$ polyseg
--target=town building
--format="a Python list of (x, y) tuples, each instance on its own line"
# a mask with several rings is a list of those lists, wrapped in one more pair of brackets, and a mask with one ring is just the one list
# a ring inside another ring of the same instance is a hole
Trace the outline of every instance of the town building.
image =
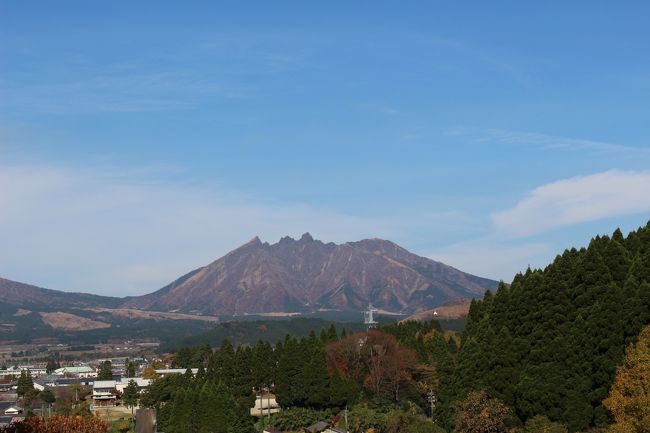
[(92, 395), (93, 405), (96, 407), (110, 407), (115, 406), (116, 400), (116, 381), (112, 380), (105, 381), (95, 381), (93, 385), (93, 391)]
[(84, 378), (97, 377), (97, 373), (94, 369), (89, 366), (85, 365), (81, 365), (77, 366), (68, 366), (57, 369), (53, 372), (54, 375), (59, 376), (73, 377), (80, 378)]

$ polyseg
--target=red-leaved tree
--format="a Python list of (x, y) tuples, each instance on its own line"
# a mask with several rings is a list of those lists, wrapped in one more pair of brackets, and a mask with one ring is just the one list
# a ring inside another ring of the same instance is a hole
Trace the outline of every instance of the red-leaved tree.
[(106, 433), (108, 430), (108, 425), (104, 422), (96, 418), (79, 417), (54, 416), (46, 420), (39, 417), (33, 417), (24, 421), (6, 427), (0, 430), (3, 433)]
[(412, 373), (418, 361), (415, 352), (410, 348), (399, 346), (395, 337), (391, 334), (375, 330), (369, 332), (353, 334), (337, 342), (329, 344), (326, 349), (326, 357), (329, 372), (337, 371), (342, 377), (354, 379), (364, 386), (368, 391), (377, 396), (382, 395), (389, 396), (395, 400), (399, 400), (400, 393), (404, 385), (412, 381)]

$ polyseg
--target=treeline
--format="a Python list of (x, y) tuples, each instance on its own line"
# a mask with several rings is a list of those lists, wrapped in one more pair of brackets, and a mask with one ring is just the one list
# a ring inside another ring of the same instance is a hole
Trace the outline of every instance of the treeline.
[(255, 345), (259, 339), (270, 342), (273, 344), (284, 339), (286, 335), (301, 337), (308, 336), (311, 331), (318, 333), (334, 325), (340, 333), (344, 328), (350, 331), (359, 331), (365, 328), (361, 322), (351, 322), (345, 323), (310, 317), (295, 317), (290, 319), (284, 318), (260, 320), (249, 320), (227, 321), (216, 325), (208, 331), (166, 343), (160, 348), (164, 351), (175, 351), (184, 347), (192, 347), (209, 345), (213, 347), (218, 347), (227, 339), (233, 346), (248, 345)]
[(546, 415), (550, 420), (562, 422), (572, 431), (580, 431), (592, 426), (604, 426), (610, 422), (610, 416), (603, 403), (609, 392), (618, 366), (623, 360), (626, 345), (635, 341), (643, 326), (650, 323), (650, 224), (624, 237), (619, 229), (611, 236), (595, 237), (587, 248), (567, 250), (544, 270), (529, 270), (516, 276), (510, 286), (502, 284), (495, 294), (487, 293), (483, 300), (472, 302), (453, 379), (444, 392), (451, 397), (439, 407), (441, 415), (448, 414), (454, 401), (460, 400), (471, 390), (484, 389), (513, 409), (514, 419), (523, 422), (537, 415)]
[[(449, 335), (445, 336), (436, 322), (426, 323), (408, 322), (365, 333), (338, 334), (334, 326), (302, 338), (288, 336), (274, 346), (261, 340), (255, 346), (240, 346), (236, 348), (227, 340), (216, 351), (207, 346), (181, 349), (176, 355), (173, 366), (200, 369), (194, 378), (189, 370), (185, 375), (176, 375), (156, 380), (144, 394), (141, 402), (144, 406), (157, 407), (160, 430), (171, 433), (203, 431), (237, 433), (253, 432), (254, 426), (248, 410), (253, 406), (256, 391), (267, 390), (273, 391), (284, 412), (276, 416), (275, 424), (292, 425), (291, 417), (302, 420), (325, 414), (335, 414), (345, 407), (351, 407), (350, 420), (369, 418), (367, 414), (401, 413), (413, 423), (421, 423), (427, 407), (427, 393), (436, 388), (438, 379), (431, 361), (437, 356), (445, 360), (446, 367), (441, 364), (441, 372), (451, 368), (456, 345)], [(428, 422), (429, 430), (434, 432), (435, 424)], [(367, 420), (357, 425), (359, 432)]]

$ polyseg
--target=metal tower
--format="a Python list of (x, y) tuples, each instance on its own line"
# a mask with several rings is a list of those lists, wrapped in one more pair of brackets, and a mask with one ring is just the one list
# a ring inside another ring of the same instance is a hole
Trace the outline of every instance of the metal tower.
[(378, 322), (374, 319), (374, 315), (378, 310), (372, 307), (372, 305), (369, 305), (368, 309), (364, 314), (364, 323), (366, 326), (367, 330), (373, 329), (377, 326)]

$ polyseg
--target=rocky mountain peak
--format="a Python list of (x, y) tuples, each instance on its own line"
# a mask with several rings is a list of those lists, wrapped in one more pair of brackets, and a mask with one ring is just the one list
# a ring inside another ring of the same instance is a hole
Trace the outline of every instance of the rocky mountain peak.
[(337, 310), (365, 310), (368, 304), (394, 313), (411, 313), (436, 307), (451, 299), (467, 299), (482, 296), (486, 289), (496, 289), (498, 282), (467, 274), (446, 265), (412, 253), (390, 241), (376, 238), (342, 244), (326, 243), (314, 239), (309, 233), (304, 233), (298, 241), (286, 235), (273, 245), (263, 242), (257, 237), (207, 266), (189, 274), (192, 278), (182, 277), (159, 291), (140, 297), (129, 299), (125, 306), (158, 310), (198, 311), (202, 313), (231, 315), (279, 312), (313, 312), (320, 309)]

